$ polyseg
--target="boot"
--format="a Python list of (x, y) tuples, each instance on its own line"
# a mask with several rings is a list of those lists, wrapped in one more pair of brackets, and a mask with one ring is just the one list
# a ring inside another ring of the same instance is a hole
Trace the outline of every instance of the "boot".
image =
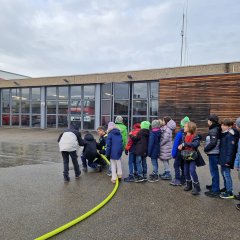
[(198, 195), (199, 194), (201, 190), (199, 182), (195, 183), (193, 181), (193, 187), (194, 187), (192, 191), (193, 196), (194, 195)]
[(186, 183), (186, 187), (185, 185), (184, 191), (188, 191), (192, 190), (192, 181), (191, 180), (187, 180)]

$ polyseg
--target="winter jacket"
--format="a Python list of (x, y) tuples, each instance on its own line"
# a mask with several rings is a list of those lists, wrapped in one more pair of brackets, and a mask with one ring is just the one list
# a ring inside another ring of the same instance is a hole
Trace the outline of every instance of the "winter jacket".
[(184, 143), (182, 143), (183, 149), (181, 150), (184, 150), (184, 148), (191, 148), (196, 151), (197, 151), (198, 157), (195, 161), (196, 162), (196, 166), (199, 167), (206, 165), (206, 164), (201, 154), (198, 149), (198, 148), (200, 145), (200, 141), (202, 137), (200, 135), (196, 135), (193, 139), (192, 142), (185, 142), (184, 140), (185, 136), (183, 133), (183, 138), (182, 142)]
[(221, 128), (220, 124), (216, 123), (213, 123), (209, 128), (208, 136), (206, 138), (204, 152), (209, 155), (214, 154), (219, 154), (220, 137), (221, 135)]
[(118, 128), (120, 129), (123, 141), (123, 149), (124, 151), (127, 143), (127, 127), (122, 123), (115, 123)]
[(161, 128), (162, 133), (161, 137), (160, 146), (160, 160), (168, 160), (172, 158), (172, 153), (171, 155), (172, 149), (172, 132), (176, 127), (176, 123), (172, 120), (170, 120), (166, 125)]
[(138, 156), (147, 157), (148, 151), (149, 132), (149, 130), (147, 129), (141, 129), (137, 135), (137, 136), (133, 138), (135, 145), (136, 143), (135, 151), (134, 153)]
[(66, 129), (63, 133), (61, 133), (58, 139), (59, 146), (59, 150), (62, 151), (72, 152), (77, 150), (78, 148), (78, 146), (83, 146), (83, 141), (80, 133), (75, 126), (71, 126), (70, 129)]
[(239, 138), (238, 145), (238, 150), (236, 156), (234, 167), (240, 169), (240, 140)]
[(150, 133), (148, 145), (148, 156), (153, 159), (157, 159), (159, 158), (160, 150), (160, 144), (161, 134), (161, 130), (158, 128), (153, 128), (151, 132), (150, 130)]
[(117, 128), (113, 128), (108, 131), (108, 135), (106, 141), (107, 145), (106, 152), (106, 156), (109, 157), (114, 160), (118, 160), (120, 159), (122, 155), (123, 143), (122, 136), (120, 130)]
[(86, 134), (83, 141), (84, 148), (82, 153), (85, 158), (89, 160), (93, 160), (98, 156), (97, 149), (97, 144), (95, 139), (94, 139), (93, 135), (89, 133), (90, 134)]
[(99, 142), (97, 144), (97, 149), (98, 149), (100, 154), (104, 154), (105, 156), (106, 149), (106, 145), (107, 133), (104, 134), (104, 135), (99, 138)]
[(226, 131), (221, 133), (220, 146), (220, 153), (219, 162), (221, 166), (229, 165), (230, 169), (234, 167), (234, 161), (236, 156), (238, 139), (237, 138), (236, 134), (233, 129), (230, 128), (230, 129)]
[(136, 136), (140, 130), (140, 125), (141, 124), (138, 123), (134, 124), (133, 129), (129, 134), (128, 140), (127, 144), (125, 148), (126, 151), (130, 151), (130, 152), (134, 153), (135, 149), (135, 143), (134, 145), (133, 137), (137, 137)]
[(172, 157), (175, 158), (178, 156), (178, 151), (179, 153), (178, 147), (182, 142), (183, 135), (184, 131), (183, 127), (176, 135), (173, 145), (172, 152)]

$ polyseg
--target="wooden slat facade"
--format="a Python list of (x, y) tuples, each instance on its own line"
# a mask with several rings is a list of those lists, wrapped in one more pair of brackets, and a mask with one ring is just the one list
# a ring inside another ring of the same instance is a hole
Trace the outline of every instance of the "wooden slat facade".
[(188, 77), (165, 79), (160, 79), (159, 92), (159, 111), (160, 117), (167, 116), (171, 116), (179, 124), (180, 120), (185, 116), (189, 116), (191, 120), (197, 123), (199, 133), (205, 134), (208, 131), (207, 122), (208, 115), (213, 113), (218, 115), (220, 119), (227, 118), (231, 118), (235, 121), (236, 117), (240, 117), (240, 74), (225, 74), (221, 75), (193, 77)]

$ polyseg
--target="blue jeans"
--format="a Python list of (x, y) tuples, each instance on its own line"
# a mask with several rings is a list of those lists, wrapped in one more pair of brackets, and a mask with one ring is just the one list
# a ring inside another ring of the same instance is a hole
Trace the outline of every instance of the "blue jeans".
[(80, 174), (79, 164), (78, 164), (76, 151), (70, 152), (64, 151), (60, 152), (62, 153), (64, 168), (63, 174), (64, 178), (68, 178), (69, 176), (69, 154), (71, 157), (74, 168), (75, 174), (75, 176), (79, 176)]
[(158, 159), (152, 158), (151, 159), (151, 160), (153, 168), (153, 172), (156, 174), (158, 174)]
[(135, 171), (136, 173), (137, 171), (136, 160), (136, 156), (133, 152), (129, 152), (128, 164), (129, 168), (129, 175), (133, 176)]
[(224, 186), (228, 192), (232, 192), (233, 191), (232, 180), (231, 175), (231, 171), (230, 167), (225, 166), (221, 166), (221, 173), (223, 177), (224, 182)]
[(138, 156), (136, 156), (136, 163), (137, 167), (138, 175), (142, 177), (147, 175), (147, 168), (146, 157)]
[(212, 191), (214, 192), (218, 192), (220, 191), (219, 174), (218, 165), (219, 159), (219, 155), (213, 154), (212, 155), (208, 155), (209, 159), (209, 163), (210, 173), (212, 177)]
[(194, 161), (185, 161), (184, 165), (184, 169), (186, 180), (189, 181), (191, 180), (191, 176), (194, 183), (198, 183), (198, 177), (196, 171), (196, 162)]
[(88, 165), (87, 163), (87, 159), (82, 155), (81, 157), (82, 163), (84, 168), (87, 168), (87, 165), (90, 167), (96, 169), (98, 165), (97, 162), (93, 162), (92, 160), (88, 160)]
[(184, 163), (181, 158), (182, 157), (176, 157), (174, 161), (175, 178), (175, 179), (181, 181), (183, 181), (184, 183), (185, 179), (184, 168)]

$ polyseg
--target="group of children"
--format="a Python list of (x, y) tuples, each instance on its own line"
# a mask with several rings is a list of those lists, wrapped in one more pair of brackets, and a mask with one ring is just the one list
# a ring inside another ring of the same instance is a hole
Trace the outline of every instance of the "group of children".
[[(92, 134), (86, 132), (83, 140), (76, 126), (72, 125), (70, 129), (65, 130), (59, 137), (58, 142), (63, 157), (64, 167), (63, 175), (65, 181), (69, 181), (68, 168), (70, 155), (72, 159), (76, 178), (78, 178), (81, 172), (78, 164), (76, 151), (78, 145), (84, 147), (81, 158), (84, 172), (90, 167), (100, 172), (107, 165), (100, 155), (105, 155), (110, 161), (110, 167), (107, 174), (111, 176), (111, 180), (114, 184), (117, 178), (122, 180), (122, 170), (121, 159), (123, 151), (128, 157), (128, 163), (129, 173), (128, 177), (124, 178), (124, 182), (134, 182), (141, 183), (146, 181), (151, 182), (156, 182), (160, 179), (165, 180), (171, 180), (170, 185), (175, 186), (180, 186), (185, 185), (184, 191), (192, 191), (192, 195), (198, 195), (201, 190), (197, 173), (196, 167), (204, 166), (205, 163), (198, 149), (202, 137), (196, 133), (197, 127), (187, 116), (182, 119), (180, 123), (180, 129), (175, 136), (174, 143), (172, 143), (173, 133), (176, 127), (176, 123), (169, 117), (151, 121), (144, 121), (134, 124), (132, 131), (127, 134), (127, 128), (123, 123), (123, 117), (117, 116), (114, 123), (109, 121), (107, 131), (102, 126), (97, 129), (99, 136), (99, 140), (97, 143)], [(210, 191), (205, 192), (206, 196), (212, 197), (231, 198), (236, 198), (240, 201), (240, 196), (234, 196), (233, 191), (231, 173), (231, 169), (235, 166), (239, 174), (240, 181), (240, 143), (239, 139), (240, 123), (240, 117), (236, 121), (236, 129), (231, 119), (225, 119), (219, 124), (218, 116), (211, 114), (208, 119), (209, 131), (205, 143), (204, 151), (208, 155), (210, 172), (212, 179), (212, 184), (205, 187)], [(152, 167), (153, 171), (148, 177), (147, 172), (147, 157), (151, 158)], [(221, 166), (221, 172), (224, 182), (224, 188), (220, 189), (218, 164)], [(169, 161), (174, 157), (174, 163), (175, 179), (172, 178)], [(164, 172), (159, 174), (158, 158), (163, 162)], [(238, 204), (236, 209), (240, 210), (240, 204)]]

